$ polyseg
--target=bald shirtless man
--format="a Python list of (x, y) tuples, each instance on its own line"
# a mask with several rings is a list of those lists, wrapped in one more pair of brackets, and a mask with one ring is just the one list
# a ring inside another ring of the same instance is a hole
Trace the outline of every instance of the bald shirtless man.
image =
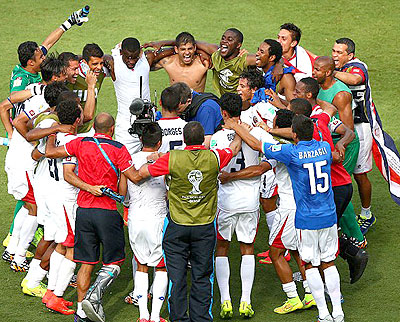
[(164, 58), (157, 63), (155, 67), (155, 70), (162, 68), (167, 72), (170, 80), (170, 84), (180, 82), (184, 82), (191, 88), (197, 92), (204, 92), (206, 81), (207, 72), (210, 65), (209, 59), (201, 59), (200, 55), (196, 55), (197, 48), (195, 39), (189, 32), (181, 32), (175, 39), (175, 54)]

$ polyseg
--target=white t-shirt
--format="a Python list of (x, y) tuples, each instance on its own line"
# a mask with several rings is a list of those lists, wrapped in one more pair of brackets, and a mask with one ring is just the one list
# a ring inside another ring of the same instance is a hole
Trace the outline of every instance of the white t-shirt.
[(172, 118), (162, 118), (157, 121), (160, 126), (162, 130), (162, 145), (158, 151), (165, 153), (171, 150), (176, 150), (174, 149), (183, 150), (185, 146), (186, 146), (183, 141), (183, 129), (187, 122), (183, 120), (179, 117)]
[[(158, 177), (151, 177), (137, 184), (135, 184), (128, 180), (128, 189), (130, 198), (129, 203), (130, 213), (132, 213), (135, 220), (147, 220), (153, 218), (161, 218), (165, 217), (167, 213), (166, 196), (166, 188), (163, 175)], [(141, 151), (132, 155), (132, 161), (135, 168), (138, 169), (147, 162), (147, 156), (153, 152), (145, 152)]]
[[(251, 212), (256, 211), (259, 207), (259, 198), (260, 176), (247, 179), (235, 180), (219, 185), (218, 196), (218, 208), (226, 212), (234, 213)], [(221, 170), (229, 173), (239, 171), (253, 165), (257, 165), (260, 163), (259, 152), (250, 148), (246, 143), (242, 142), (242, 147), (238, 154), (231, 160), (227, 166)], [(230, 143), (234, 140), (235, 132), (231, 130), (222, 129), (214, 134), (211, 139), (210, 148), (215, 149), (223, 149), (229, 147)], [(249, 133), (259, 140), (274, 143), (276, 142), (271, 135), (260, 128), (255, 127)]]
[(250, 125), (255, 126), (258, 122), (263, 121), (270, 127), (273, 127), (273, 121), (276, 115), (277, 108), (272, 105), (271, 103), (267, 102), (260, 102), (252, 106), (251, 106), (246, 110), (241, 112), (241, 116), (240, 117), (241, 121)]

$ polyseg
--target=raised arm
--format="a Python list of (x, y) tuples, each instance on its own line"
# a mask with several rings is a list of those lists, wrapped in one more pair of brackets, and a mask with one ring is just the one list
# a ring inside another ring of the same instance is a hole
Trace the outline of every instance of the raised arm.
[(346, 72), (344, 72), (334, 71), (334, 77), (340, 80), (346, 84), (349, 85), (358, 85), (362, 83), (363, 81), (363, 79), (361, 75), (357, 74), (353, 74)]
[(114, 68), (114, 60), (112, 56), (110, 55), (104, 55), (103, 57), (104, 65), (108, 70), (113, 81), (117, 80), (116, 79)]
[(88, 71), (86, 75), (86, 76), (85, 80), (88, 86), (87, 94), (87, 98), (83, 111), (83, 122), (85, 123), (90, 121), (94, 118), (96, 102), (95, 91), (95, 86), (97, 81), (97, 77), (95, 73), (91, 71)]
[[(243, 126), (238, 123), (232, 119), (227, 119), (225, 122), (225, 128), (232, 129), (238, 134), (234, 137), (240, 136), (245, 143), (250, 146), (254, 150), (262, 152), (261, 149), (261, 142), (249, 133), (249, 130), (247, 126)], [(235, 140), (231, 143), (232, 144), (233, 144)]]
[(210, 56), (219, 49), (219, 46), (217, 44), (213, 44), (201, 41), (196, 41), (196, 45), (198, 49), (205, 52)]
[(154, 51), (150, 50), (144, 52), (151, 68), (164, 58), (173, 55), (175, 52), (174, 48), (166, 48), (168, 49), (163, 49), (158, 51)]

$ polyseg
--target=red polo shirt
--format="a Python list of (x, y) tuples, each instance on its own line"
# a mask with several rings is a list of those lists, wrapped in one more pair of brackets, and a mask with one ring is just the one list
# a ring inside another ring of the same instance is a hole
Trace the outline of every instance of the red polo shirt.
[[(78, 163), (78, 176), (85, 182), (91, 185), (104, 185), (110, 188), (114, 191), (118, 192), (118, 178), (114, 170), (106, 160), (93, 138), (94, 137), (80, 137), (71, 141), (64, 146), (68, 155), (77, 157)], [(133, 166), (130, 154), (124, 145), (114, 140), (109, 136), (104, 134), (97, 133), (93, 136), (97, 138), (101, 146), (115, 167), (123, 172)], [(80, 190), (77, 201), (78, 207), (89, 208), (99, 208), (113, 210), (117, 210), (116, 201), (106, 196), (95, 196), (88, 192)]]
[[(152, 177), (159, 176), (169, 174), (169, 157), (170, 153), (168, 152), (157, 160), (154, 164), (151, 164), (147, 167)], [(219, 166), (220, 169), (224, 168), (231, 160), (233, 156), (232, 151), (229, 147), (225, 149), (214, 149), (210, 151), (214, 152), (218, 160)], [(193, 145), (189, 146), (185, 146), (184, 150), (206, 150), (206, 147), (202, 145)]]

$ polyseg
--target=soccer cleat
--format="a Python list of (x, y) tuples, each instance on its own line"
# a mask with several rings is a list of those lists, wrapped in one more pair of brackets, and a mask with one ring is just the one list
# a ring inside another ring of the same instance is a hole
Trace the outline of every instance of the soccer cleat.
[(308, 309), (312, 307), (312, 306), (316, 306), (316, 302), (311, 293), (305, 293), (304, 299), (302, 301), (303, 306), (302, 309)]
[(344, 316), (342, 315), (338, 315), (338, 316), (333, 318), (333, 321), (336, 322), (344, 322)]
[(137, 296), (134, 295), (134, 291), (132, 291), (125, 297), (124, 302), (128, 304), (132, 304), (136, 306), (138, 306), (138, 300)]
[(353, 237), (350, 237), (349, 239), (350, 243), (351, 243), (355, 246), (359, 248), (363, 248), (362, 249), (366, 248), (368, 243), (366, 238), (365, 235), (362, 241), (360, 241), (357, 239)]
[(359, 280), (363, 274), (368, 262), (368, 254), (365, 250), (361, 249), (359, 249), (355, 256), (347, 256), (348, 266), (349, 264), (350, 278), (350, 284), (353, 284)]
[(29, 267), (29, 262), (25, 259), (22, 263), (18, 265), (13, 259), (10, 264), (10, 269), (15, 272), (24, 272), (28, 271)]
[(230, 300), (225, 300), (221, 305), (220, 317), (223, 319), (229, 319), (233, 317), (233, 313), (232, 304)]
[(77, 288), (77, 276), (78, 275), (74, 274), (71, 279), (68, 286), (75, 288)]
[(91, 320), (87, 318), (83, 318), (78, 315), (75, 312), (74, 317), (74, 322), (94, 322), (92, 321)]
[(303, 308), (303, 304), (299, 297), (299, 296), (296, 297), (287, 299), (285, 303), (281, 306), (274, 309), (274, 312), (278, 314), (285, 314), (290, 313), (299, 309), (301, 309)]
[(357, 220), (360, 227), (360, 229), (363, 235), (365, 235), (372, 226), (376, 223), (376, 219), (374, 215), (371, 214), (371, 218), (366, 218), (359, 215)]
[(27, 295), (36, 297), (43, 298), (46, 292), (46, 288), (43, 288), (42, 285), (40, 285), (34, 288), (28, 288), (25, 283), (25, 285), (22, 288), (22, 292)]
[[(268, 256), (266, 258), (262, 259), (259, 260), (259, 263), (262, 264), (272, 264), (272, 261), (268, 253)], [(288, 251), (286, 256), (284, 256), (284, 257), (287, 262), (289, 262), (291, 260), (291, 256), (289, 252)], [(268, 252), (269, 254), (269, 251)]]
[(39, 226), (36, 231), (32, 241), (31, 240), (31, 245), (35, 247), (37, 247), (37, 246), (42, 238), (44, 234), (44, 232), (43, 227)]
[(257, 254), (257, 257), (266, 258), (264, 257), (269, 257), (269, 250), (262, 252)]
[(332, 319), (331, 315), (327, 315), (326, 317), (321, 319), (321, 318), (318, 317), (318, 322), (334, 322), (333, 317)]
[(7, 250), (4, 250), (3, 254), (2, 255), (2, 259), (7, 262), (10, 263), (13, 261), (14, 255), (9, 253)]
[(52, 290), (47, 289), (45, 294), (42, 299), (42, 303), (45, 304), (47, 304), (50, 299), (54, 296), (55, 296)]
[(302, 282), (303, 280), (303, 278), (300, 272), (294, 272), (292, 275), (294, 283), (295, 282)]
[(51, 310), (66, 315), (71, 315), (75, 313), (75, 311), (67, 307), (65, 303), (66, 302), (63, 298), (55, 296), (54, 296), (49, 299), (50, 300), (46, 303), (46, 307)]
[(244, 301), (243, 300), (240, 304), (239, 311), (240, 316), (243, 316), (249, 318), (253, 317), (254, 313), (255, 314), (254, 310), (253, 310), (251, 305)]
[(29, 251), (27, 251), (26, 254), (26, 258), (33, 258), (34, 257), (34, 253), (33, 253)]
[[(82, 302), (82, 307), (85, 313), (88, 317), (91, 320), (97, 322), (105, 322), (105, 316), (101, 300), (96, 300), (96, 301), (88, 299), (85, 298)], [(148, 319), (144, 321), (148, 322)]]
[(4, 239), (2, 243), (4, 247), (7, 247), (9, 243), (10, 237), (11, 239), (11, 235), (9, 232), (8, 234), (5, 239)]
[(20, 286), (22, 287), (20, 288), (26, 287), (28, 280), (27, 281), (26, 276), (21, 282)]

